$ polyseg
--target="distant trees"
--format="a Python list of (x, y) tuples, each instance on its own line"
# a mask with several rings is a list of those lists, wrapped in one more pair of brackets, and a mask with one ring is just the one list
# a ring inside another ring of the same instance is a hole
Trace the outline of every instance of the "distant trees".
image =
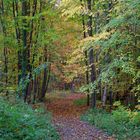
[[(115, 0), (108, 1), (96, 0), (93, 1), (88, 0), (84, 1), (75, 2), (71, 1), (67, 2), (62, 2), (61, 7), (70, 7), (62, 11), (63, 15), (70, 17), (74, 19), (81, 19), (82, 22), (80, 23), (83, 29), (84, 39), (80, 41), (79, 45), (77, 45), (77, 52), (83, 52), (83, 54), (76, 53), (79, 57), (74, 59), (71, 57), (74, 62), (79, 62), (83, 67), (83, 61), (80, 60), (83, 56), (85, 59), (85, 50), (89, 50), (88, 58), (86, 64), (86, 70), (81, 66), (81, 75), (84, 71), (91, 75), (90, 82), (86, 85), (82, 87), (83, 91), (93, 93), (94, 90), (97, 94), (97, 99), (101, 99), (103, 108), (105, 108), (106, 104), (109, 99), (110, 109), (114, 101), (121, 100), (124, 104), (133, 106), (133, 107), (137, 104), (139, 97), (139, 75), (139, 65), (138, 67), (139, 59), (139, 36), (138, 38), (139, 30), (138, 31), (139, 23), (140, 10), (139, 12), (140, 3), (138, 0), (134, 1), (121, 0), (123, 1)], [(95, 106), (95, 96), (94, 99), (91, 95), (91, 103), (94, 108)], [(75, 49), (73, 54), (75, 55)], [(96, 74), (96, 78), (94, 77)]]
[(126, 104), (134, 107), (138, 100), (139, 96), (140, 87), (139, 83), (140, 79), (140, 63), (139, 56), (140, 52), (139, 45), (139, 32), (140, 4), (139, 0), (132, 1), (124, 0), (121, 1), (117, 0), (101, 1), (103, 0), (83, 0), (75, 1), (71, 0), (67, 1), (59, 0), (56, 2), (31, 0), (19, 1), (15, 0), (11, 1), (6, 1), (2, 0), (0, 3), (0, 30), (2, 31), (0, 34), (0, 49), (1, 59), (0, 64), (2, 67), (2, 76), (1, 80), (4, 84), (7, 90), (11, 89), (16, 89), (16, 85), (18, 85), (17, 92), (19, 97), (23, 97), (26, 102), (34, 102), (37, 100), (43, 101), (50, 82), (52, 87), (58, 83), (63, 83), (62, 86), (73, 82), (74, 78), (85, 77), (81, 81), (86, 84), (82, 88), (88, 95), (88, 105), (89, 103), (89, 93), (92, 107), (96, 107), (96, 100), (101, 100), (104, 109), (109, 100), (110, 109), (114, 101), (121, 100)]
[[(54, 43), (57, 39), (53, 39), (53, 37), (56, 33), (53, 34), (51, 38), (47, 38), (48, 43), (46, 40), (46, 35), (48, 34), (47, 27), (43, 26), (42, 25), (46, 18), (45, 16), (48, 14), (47, 7), (50, 12), (52, 7), (50, 3), (46, 1), (46, 2), (34, 0), (28, 1), (30, 0), (18, 1), (15, 0), (11, 1), (4, 1), (2, 0), (0, 4), (1, 23), (1, 27), (2, 33), (0, 37), (2, 42), (1, 49), (3, 53), (2, 63), (3, 67), (4, 74), (2, 80), (5, 79), (4, 81), (6, 85), (5, 88), (14, 89), (15, 84), (19, 84), (17, 90), (19, 97), (23, 97), (25, 102), (34, 102), (39, 99), (42, 100), (44, 97), (48, 86), (50, 74), (50, 58), (47, 59), (48, 55), (50, 57), (49, 51), (48, 51), (46, 46), (50, 43)], [(55, 15), (49, 15), (51, 19)], [(41, 48), (45, 48), (43, 53)], [(45, 83), (43, 79), (42, 81), (43, 77), (45, 78)], [(50, 32), (48, 33), (55, 32), (50, 30)], [(48, 23), (46, 24), (52, 24), (52, 22)], [(9, 58), (11, 61), (7, 62)], [(44, 68), (44, 75), (42, 72)], [(9, 71), (10, 68), (13, 71)], [(44, 88), (44, 83), (46, 84)]]
[[(78, 38), (75, 38), (76, 34), (80, 34), (75, 32), (77, 29), (77, 24), (70, 22), (69, 27), (65, 22), (60, 16), (57, 8), (54, 8), (56, 4), (47, 0), (43, 1), (31, 0), (17, 1), (19, 0), (6, 1), (2, 0), (0, 3), (0, 30), (3, 32), (0, 32), (0, 53), (2, 57), (0, 59), (0, 64), (2, 67), (2, 76), (1, 80), (2, 86), (2, 91), (5, 92), (3, 89), (6, 89), (6, 91), (16, 90), (18, 97), (22, 98), (26, 102), (30, 103), (34, 103), (37, 101), (44, 101), (46, 92), (49, 86), (49, 82), (55, 84), (56, 81), (60, 81), (64, 83), (70, 83), (71, 81), (66, 75), (69, 68), (66, 67), (66, 63), (64, 63), (68, 57), (66, 54), (70, 54), (71, 50), (69, 46), (71, 41), (72, 40), (76, 42)], [(71, 34), (71, 28), (73, 28), (73, 32)]]

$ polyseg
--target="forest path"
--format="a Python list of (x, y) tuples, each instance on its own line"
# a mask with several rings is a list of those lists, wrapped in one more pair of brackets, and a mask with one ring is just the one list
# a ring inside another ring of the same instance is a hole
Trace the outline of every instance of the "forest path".
[(86, 122), (80, 120), (80, 115), (84, 113), (88, 108), (86, 105), (83, 105), (79, 106), (74, 104), (74, 101), (82, 98), (86, 98), (86, 96), (82, 94), (67, 94), (69, 95), (61, 94), (63, 95), (59, 95), (59, 97), (49, 96), (46, 103), (47, 107), (47, 111), (48, 109), (51, 113), (52, 111), (53, 118), (53, 122), (60, 135), (61, 139), (62, 140), (112, 140), (112, 138), (108, 137), (107, 134), (98, 129), (93, 126), (92, 126)]

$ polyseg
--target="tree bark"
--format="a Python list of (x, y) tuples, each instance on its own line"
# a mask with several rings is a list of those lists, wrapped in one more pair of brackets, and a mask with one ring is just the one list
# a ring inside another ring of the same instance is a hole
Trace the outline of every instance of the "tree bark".
[[(91, 68), (90, 73), (90, 79), (92, 84), (95, 82), (96, 78), (96, 74), (94, 62), (94, 53), (92, 45), (89, 50), (89, 60), (90, 70)], [(89, 13), (88, 20), (88, 24), (87, 22), (88, 28), (88, 33), (89, 37), (92, 37), (93, 36), (92, 23), (92, 13), (91, 15), (92, 8), (92, 4), (91, 0), (89, 0), (87, 1), (88, 9), (88, 15)], [(92, 108), (95, 108), (96, 106), (96, 94), (94, 90), (91, 96), (92, 100), (91, 98), (91, 104)]]
[[(5, 79), (5, 83), (6, 95), (8, 95), (8, 90), (6, 89), (8, 85), (8, 48), (6, 46), (5, 39), (4, 42), (4, 47), (3, 51), (4, 59), (4, 69)], [(1, 20), (2, 29), (4, 37), (6, 37), (7, 36), (5, 24), (2, 18), (3, 17), (5, 16), (4, 13), (5, 15), (4, 9), (5, 11), (4, 5), (4, 1), (2, 0), (1, 3), (1, 15), (2, 17), (0, 18)]]
[(105, 109), (107, 96), (107, 86), (105, 86), (104, 89), (102, 100), (102, 104), (104, 110)]
[[(25, 82), (27, 74), (27, 56), (28, 58), (27, 54), (28, 50), (27, 52), (27, 28), (26, 30), (27, 26), (27, 23), (25, 17), (26, 15), (27, 17), (27, 6), (28, 8), (27, 3), (27, 2), (28, 1), (24, 0), (22, 2), (22, 14), (23, 18), (22, 23), (23, 23), (22, 32), (22, 39), (23, 43), (22, 54), (22, 77), (21, 75), (22, 79), (22, 83), (23, 87), (24, 87), (26, 83)], [(27, 92), (27, 87), (26, 89), (22, 89), (22, 93), (24, 97), (24, 98), (25, 103), (28, 95), (26, 94)]]
[(18, 85), (19, 85), (21, 78), (22, 63), (20, 62), (22, 62), (22, 58), (21, 45), (21, 33), (19, 28), (19, 24), (17, 20), (19, 15), (18, 4), (18, 0), (16, 1), (17, 0), (13, 1), (13, 15), (15, 23), (15, 32), (18, 46), (19, 50), (18, 51), (18, 65), (17, 63), (18, 67)]

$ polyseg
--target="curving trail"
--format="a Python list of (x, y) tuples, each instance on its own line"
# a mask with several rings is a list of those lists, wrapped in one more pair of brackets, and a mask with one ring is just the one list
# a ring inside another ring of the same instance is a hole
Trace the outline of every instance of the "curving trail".
[(71, 95), (62, 96), (62, 98), (49, 97), (49, 99), (46, 103), (47, 109), (48, 110), (51, 112), (52, 112), (53, 118), (53, 122), (60, 135), (61, 139), (62, 140), (114, 140), (114, 139), (110, 137), (105, 133), (102, 131), (91, 125), (86, 122), (80, 120), (80, 115), (84, 113), (88, 108), (87, 106), (77, 106), (73, 104), (73, 101), (77, 99), (84, 98), (85, 96), (86, 95), (78, 94), (69, 94)]

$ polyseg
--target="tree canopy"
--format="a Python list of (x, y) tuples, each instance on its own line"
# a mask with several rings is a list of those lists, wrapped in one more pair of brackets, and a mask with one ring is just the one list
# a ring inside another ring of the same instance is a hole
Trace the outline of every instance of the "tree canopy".
[(0, 3), (0, 93), (5, 94), (7, 98), (12, 95), (17, 98), (22, 100), (26, 103), (31, 104), (46, 101), (46, 94), (54, 91), (52, 90), (71, 90), (72, 93), (77, 92), (86, 94), (87, 98), (87, 105), (94, 109), (98, 107), (98, 101), (100, 101), (102, 109), (106, 109), (110, 111), (114, 108), (113, 104), (119, 101), (122, 104), (132, 110), (139, 108), (140, 98), (140, 0), (51, 0), (1, 0)]

